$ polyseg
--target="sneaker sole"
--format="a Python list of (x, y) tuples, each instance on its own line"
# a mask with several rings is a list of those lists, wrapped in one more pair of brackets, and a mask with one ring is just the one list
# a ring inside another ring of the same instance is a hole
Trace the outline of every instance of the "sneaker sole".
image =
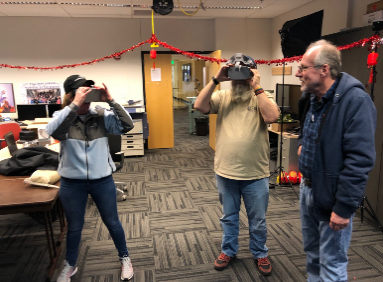
[(214, 266), (214, 269), (218, 271), (221, 271), (227, 268), (229, 264), (223, 267), (220, 267)]
[(229, 262), (226, 266), (220, 267), (219, 267), (215, 265), (214, 264), (214, 269), (220, 271), (221, 271), (227, 268), (230, 264), (236, 257), (235, 255)]
[(76, 267), (71, 276), (71, 277), (77, 273), (78, 269), (78, 267)]
[(71, 282), (71, 277), (77, 273), (78, 269), (78, 267), (75, 268), (75, 269), (68, 280), (67, 281), (67, 282)]
[(270, 271), (271, 272), (264, 272), (258, 268), (257, 261), (255, 258), (255, 262), (258, 270), (261, 275), (266, 276), (270, 276), (272, 271), (272, 267)]
[(121, 281), (128, 281), (133, 278), (134, 274), (134, 273), (128, 278), (122, 278), (121, 276)]
[(271, 274), (271, 272), (264, 272), (258, 269), (258, 271), (259, 271), (261, 275), (266, 276), (270, 276)]

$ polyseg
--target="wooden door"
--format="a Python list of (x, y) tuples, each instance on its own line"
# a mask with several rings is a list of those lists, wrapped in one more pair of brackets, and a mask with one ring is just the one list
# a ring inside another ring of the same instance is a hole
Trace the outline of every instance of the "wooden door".
[(161, 81), (152, 81), (151, 69), (153, 68), (153, 59), (151, 59), (149, 54), (144, 54), (145, 93), (146, 99), (146, 108), (149, 126), (148, 149), (165, 148), (174, 148), (174, 131), (173, 108), (172, 84), (171, 54), (157, 54), (157, 58), (155, 60), (155, 68), (161, 70)]
[[(216, 125), (217, 115), (215, 114), (210, 114), (209, 117), (209, 145), (214, 151), (215, 149), (215, 145), (216, 135), (215, 133), (216, 129)], [(221, 66), (221, 64), (214, 63), (206, 61), (206, 82), (210, 81), (213, 76), (215, 76)], [(210, 57), (216, 58), (219, 59), (221, 58), (221, 50), (218, 50), (211, 53), (210, 52)], [(215, 91), (220, 89), (220, 85), (216, 85)]]

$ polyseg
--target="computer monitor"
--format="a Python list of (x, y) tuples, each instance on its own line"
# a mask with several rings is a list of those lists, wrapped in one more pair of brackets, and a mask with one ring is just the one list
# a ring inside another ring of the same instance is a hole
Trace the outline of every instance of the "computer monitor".
[(46, 118), (47, 116), (46, 105), (42, 104), (23, 104), (21, 105), (17, 105), (18, 120), (20, 121), (29, 120), (33, 120), (36, 118)]
[(62, 105), (60, 104), (48, 104), (48, 113), (49, 117), (52, 117), (54, 112), (57, 111), (62, 110)]
[(298, 106), (298, 102), (302, 95), (301, 89), (301, 85), (283, 84), (276, 84), (276, 101), (278, 106), (281, 107), (282, 105), (282, 96), (283, 86), (284, 88), (284, 99), (285, 97), (283, 104), (284, 108), (284, 112), (290, 114), (293, 119), (298, 120), (299, 112)]

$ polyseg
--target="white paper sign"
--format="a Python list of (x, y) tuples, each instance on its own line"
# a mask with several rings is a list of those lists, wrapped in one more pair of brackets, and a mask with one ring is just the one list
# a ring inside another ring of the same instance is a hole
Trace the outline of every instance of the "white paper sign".
[(64, 91), (62, 82), (44, 82), (40, 83), (20, 83), (21, 104), (35, 104), (39, 103), (46, 104), (61, 104), (63, 95), (64, 95)]
[(151, 68), (151, 81), (161, 81), (161, 68), (157, 68), (155, 69)]

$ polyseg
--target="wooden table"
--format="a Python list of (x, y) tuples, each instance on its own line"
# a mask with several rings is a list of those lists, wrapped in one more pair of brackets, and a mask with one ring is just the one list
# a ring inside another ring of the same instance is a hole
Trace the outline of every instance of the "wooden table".
[[(61, 252), (61, 242), (64, 236), (66, 230), (66, 226), (64, 214), (62, 206), (59, 200), (59, 189), (53, 188), (46, 188), (24, 184), (24, 180), (25, 176), (6, 176), (0, 175), (0, 215), (21, 213), (38, 212), (43, 212), (44, 214), (46, 235), (50, 257), (50, 263), (47, 274), (46, 281), (51, 281), (54, 272), (58, 257)], [(56, 242), (53, 230), (51, 212), (55, 204), (57, 202), (60, 225), (60, 233)], [(54, 185), (59, 186), (59, 182)]]

